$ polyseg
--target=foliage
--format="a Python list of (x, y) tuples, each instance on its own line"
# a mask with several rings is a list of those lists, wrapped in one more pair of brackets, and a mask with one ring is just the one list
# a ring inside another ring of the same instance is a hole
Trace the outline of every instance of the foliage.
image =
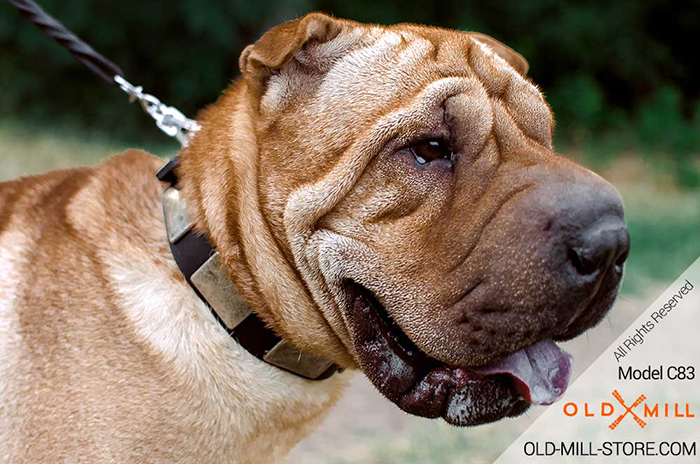
[[(697, 0), (604, 1), (504, 0), (496, 2), (414, 1), (269, 0), (265, 2), (177, 0), (173, 2), (146, 0), (136, 3), (112, 0), (40, 0), (41, 5), (96, 48), (122, 66), (128, 79), (191, 115), (214, 99), (238, 73), (237, 57), (245, 45), (254, 41), (263, 31), (276, 24), (316, 9), (359, 21), (384, 23), (415, 22), (487, 33), (507, 43), (527, 57), (531, 65), (531, 76), (545, 91), (558, 119), (560, 139), (567, 144), (603, 146), (610, 140), (623, 142), (624, 147), (649, 147), (673, 155), (674, 169), (682, 185), (700, 185), (699, 170), (688, 168), (693, 157), (697, 159), (700, 89), (693, 77), (700, 75), (700, 62), (694, 52), (694, 39), (700, 20), (700, 5)], [(4, 3), (0, 7), (0, 88), (0, 117), (9, 115), (29, 122), (70, 124), (98, 129), (110, 135), (136, 141), (144, 139), (145, 126), (151, 139), (158, 133), (135, 108), (125, 108), (123, 94), (108, 88)]]

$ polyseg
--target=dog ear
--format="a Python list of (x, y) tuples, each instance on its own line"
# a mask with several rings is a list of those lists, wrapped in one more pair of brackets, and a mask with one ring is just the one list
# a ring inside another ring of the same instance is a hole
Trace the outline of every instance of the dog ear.
[(337, 36), (342, 29), (342, 24), (330, 16), (320, 13), (310, 13), (303, 17), (275, 27), (268, 31), (255, 43), (245, 48), (240, 57), (239, 64), (242, 73), (247, 76), (263, 77), (273, 71), (282, 67), (293, 59), (294, 55), (310, 43), (323, 43), (331, 40)]
[(506, 45), (491, 37), (480, 33), (470, 33), (473, 38), (489, 47), (497, 55), (503, 59), (516, 69), (516, 71), (524, 77), (526, 76), (530, 66), (524, 57)]

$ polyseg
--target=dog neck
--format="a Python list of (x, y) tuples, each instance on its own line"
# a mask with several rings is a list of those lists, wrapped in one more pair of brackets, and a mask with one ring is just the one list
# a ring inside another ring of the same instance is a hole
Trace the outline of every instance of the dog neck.
[(202, 128), (180, 154), (180, 164), (176, 170), (182, 194), (187, 200), (188, 210), (196, 231), (205, 235), (218, 252), (221, 266), (244, 300), (262, 320), (280, 336), (303, 352), (332, 360), (343, 368), (354, 364), (343, 344), (328, 325), (307, 291), (301, 277), (295, 270), (287, 245), (272, 233), (269, 224), (263, 215), (257, 181), (258, 173), (258, 147), (254, 124), (256, 109), (243, 81), (239, 80), (213, 105), (205, 110), (198, 119)]

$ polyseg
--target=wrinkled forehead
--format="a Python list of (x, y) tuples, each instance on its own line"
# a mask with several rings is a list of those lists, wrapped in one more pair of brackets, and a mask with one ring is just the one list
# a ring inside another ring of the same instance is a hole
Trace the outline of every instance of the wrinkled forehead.
[(468, 33), (415, 26), (398, 25), (390, 28), (374, 27), (349, 29), (330, 42), (319, 45), (310, 53), (315, 61), (328, 63), (327, 72), (321, 82), (315, 95), (312, 111), (326, 113), (331, 109), (350, 123), (359, 124), (365, 117), (371, 119), (391, 108), (413, 103), (423, 89), (441, 79), (458, 77), (477, 80), (491, 98), (506, 97), (511, 105), (522, 106), (549, 114), (549, 110), (540, 91), (528, 80), (522, 76), (506, 61), (495, 53), (489, 45)]
[[(338, 144), (388, 113), (401, 108), (426, 106), (428, 99), (448, 98), (449, 91), (439, 92), (439, 86), (455, 88), (455, 80), (463, 80), (465, 88), (479, 87), (488, 100), (500, 100), (510, 109), (514, 119), (525, 118), (530, 120), (529, 126), (538, 125), (536, 137), (538, 143), (550, 146), (553, 123), (550, 111), (540, 91), (477, 36), (468, 33), (409, 25), (400, 25), (392, 27), (362, 26), (347, 28), (332, 40), (311, 46), (297, 53), (295, 57), (302, 67), (320, 70), (312, 76), (301, 72), (295, 64), (271, 79), (269, 91), (261, 104), (273, 109), (297, 90), (301, 117), (314, 123), (314, 131), (317, 136), (335, 138)], [(353, 130), (339, 131), (338, 124)]]

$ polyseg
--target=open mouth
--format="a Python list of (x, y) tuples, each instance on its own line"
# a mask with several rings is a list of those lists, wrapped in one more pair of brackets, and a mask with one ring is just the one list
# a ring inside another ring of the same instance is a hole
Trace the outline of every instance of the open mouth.
[(368, 289), (349, 280), (345, 285), (349, 298), (349, 324), (355, 350), (362, 370), (379, 391), (403, 410), (414, 415), (431, 418), (443, 417), (450, 424), (461, 426), (472, 426), (522, 414), (532, 404), (551, 404), (564, 394), (570, 378), (572, 357), (550, 340), (543, 340), (488, 365), (477, 367), (449, 366), (423, 353), (393, 320)]

